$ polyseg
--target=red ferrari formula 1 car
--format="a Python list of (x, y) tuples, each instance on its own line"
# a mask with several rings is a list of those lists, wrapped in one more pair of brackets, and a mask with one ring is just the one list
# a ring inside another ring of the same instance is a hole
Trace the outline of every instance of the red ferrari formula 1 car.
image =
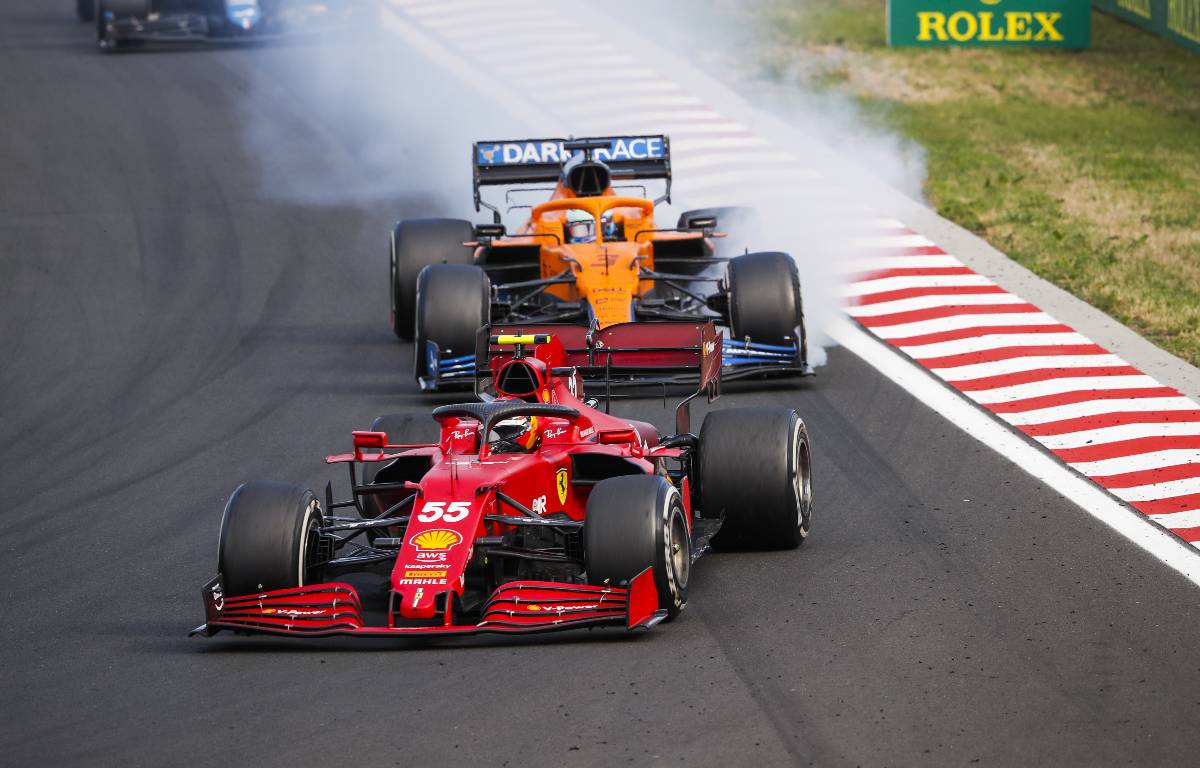
[(351, 500), (334, 503), (329, 485), (322, 501), (310, 489), (274, 482), (249, 482), (236, 489), (226, 505), (221, 528), (217, 576), (202, 588), (207, 622), (193, 632), (211, 636), (220, 630), (300, 636), (447, 636), (480, 633), (525, 633), (604, 625), (641, 629), (676, 616), (686, 603), (690, 566), (712, 544), (733, 548), (795, 548), (809, 533), (812, 506), (810, 444), (802, 419), (790, 408), (730, 409), (708, 413), (697, 436), (688, 430), (688, 401), (704, 393), (718, 394), (721, 340), (711, 323), (702, 326), (700, 389), (676, 409), (676, 433), (661, 439), (653, 426), (616, 417), (580, 398), (583, 377), (567, 363), (562, 343), (548, 336), (493, 337), (489, 346), (503, 351), (487, 361), (495, 394), (491, 399), (434, 409), (441, 439), (432, 444), (391, 444), (385, 431), (354, 432), (354, 453), (327, 457), (329, 463), (350, 465)]

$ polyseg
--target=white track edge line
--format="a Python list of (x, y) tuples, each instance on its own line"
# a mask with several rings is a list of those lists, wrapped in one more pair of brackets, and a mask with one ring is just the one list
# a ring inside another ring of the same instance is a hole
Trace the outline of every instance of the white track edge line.
[(830, 337), (965, 432), (1010, 460), (1015, 466), (1048, 486), (1120, 535), (1193, 583), (1200, 587), (1200, 552), (1148, 520), (1145, 516), (1120, 502), (1099, 486), (1076, 473), (934, 378), (926, 371), (902, 356), (892, 347), (870, 335), (847, 319), (837, 319), (825, 328)]

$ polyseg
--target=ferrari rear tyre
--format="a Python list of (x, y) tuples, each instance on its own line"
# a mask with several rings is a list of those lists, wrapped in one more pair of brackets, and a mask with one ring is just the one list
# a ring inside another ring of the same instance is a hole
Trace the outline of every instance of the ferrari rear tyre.
[(630, 475), (601, 480), (593, 488), (588, 499), (586, 520), (584, 528), (586, 569), (589, 584), (617, 586), (625, 583), (651, 567), (661, 609), (666, 611), (668, 620), (676, 617), (685, 605), (691, 564), (691, 547), (690, 534), (679, 493), (666, 479), (658, 476)]
[(810, 442), (806, 428), (796, 411), (789, 408), (766, 407), (732, 409), (709, 412), (702, 424), (698, 446), (698, 505), (705, 518), (724, 517), (724, 522), (711, 543), (721, 548), (790, 549), (800, 546), (809, 535), (812, 511), (812, 483)]
[(391, 325), (396, 336), (401, 339), (413, 338), (415, 319), (415, 297), (418, 276), (425, 267), (434, 264), (473, 264), (473, 248), (462, 245), (474, 239), (474, 230), (469, 221), (455, 219), (421, 219), (398, 223), (392, 234), (389, 275), (391, 303)]
[(731, 334), (735, 339), (772, 344), (800, 344), (804, 320), (800, 283), (796, 264), (788, 254), (777, 252), (762, 252), (738, 256), (729, 261), (727, 277)]
[(320, 530), (323, 520), (320, 506), (312, 491), (293, 485), (269, 481), (253, 481), (242, 484), (233, 492), (225, 508), (219, 543), (218, 566), (226, 594), (235, 596), (302, 586), (320, 580)]
[(476, 336), (480, 328), (490, 322), (491, 296), (490, 280), (480, 267), (468, 265), (436, 264), (422, 269), (417, 281), (415, 302), (416, 312), (414, 371), (417, 377), (433, 376), (427, 350), (429, 340), (435, 342), (441, 355), (467, 356), (475, 354)]
[(90, 22), (95, 20), (96, 0), (77, 0), (77, 15), (80, 20), (86, 22)]

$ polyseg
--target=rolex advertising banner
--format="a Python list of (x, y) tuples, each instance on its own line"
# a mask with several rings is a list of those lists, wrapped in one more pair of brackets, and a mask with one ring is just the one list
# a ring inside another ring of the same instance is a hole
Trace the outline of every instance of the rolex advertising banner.
[(1091, 43), (1091, 8), (1088, 0), (888, 0), (888, 23), (889, 45), (897, 46), (1024, 46), (1086, 49)]
[(1138, 25), (1200, 53), (1200, 0), (1095, 0), (1094, 4), (1096, 8)]

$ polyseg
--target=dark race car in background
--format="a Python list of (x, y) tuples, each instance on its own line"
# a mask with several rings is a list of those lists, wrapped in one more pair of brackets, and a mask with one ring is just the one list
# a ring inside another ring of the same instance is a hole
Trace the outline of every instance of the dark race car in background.
[(526, 633), (609, 625), (635, 630), (675, 617), (685, 607), (691, 566), (708, 548), (794, 549), (808, 537), (812, 506), (810, 443), (804, 423), (792, 408), (743, 408), (709, 412), (698, 434), (691, 433), (687, 401), (705, 393), (714, 398), (720, 374), (721, 340), (711, 323), (703, 329), (700, 389), (677, 408), (675, 433), (661, 438), (655, 426), (610, 415), (582, 397), (582, 378), (556, 338), (540, 335), (491, 338), (490, 346), (507, 349), (488, 362), (494, 393), (489, 400), (437, 407), (432, 414), (440, 427), (438, 441), (416, 445), (405, 439), (410, 417), (379, 417), (370, 431), (354, 433), (354, 452), (327, 457), (328, 463), (349, 465), (351, 499), (335, 502), (329, 484), (322, 499), (302, 486), (262, 481), (245, 483), (230, 495), (221, 524), (217, 576), (202, 588), (207, 622), (193, 632), (210, 636), (220, 630), (299, 636), (447, 636), (482, 633)]
[(362, 3), (358, 0), (200, 0), (77, 0), (77, 13), (82, 20), (96, 23), (98, 47), (107, 51), (147, 42), (196, 41), (248, 41), (324, 32), (348, 22)]

